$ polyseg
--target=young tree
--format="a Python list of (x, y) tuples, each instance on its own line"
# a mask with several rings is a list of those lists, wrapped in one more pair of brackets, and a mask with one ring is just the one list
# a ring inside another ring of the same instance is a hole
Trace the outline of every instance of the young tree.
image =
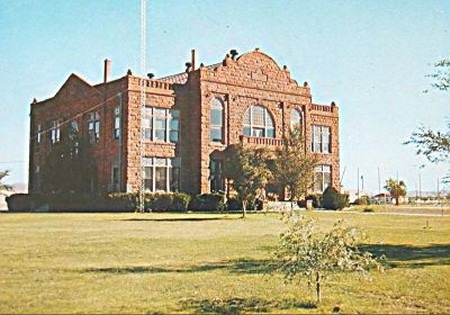
[(318, 228), (314, 220), (298, 216), (294, 214), (288, 218), (288, 229), (280, 235), (279, 243), (274, 256), (274, 260), (270, 268), (272, 272), (279, 271), (283, 273), (287, 281), (301, 280), (306, 278), (309, 286), (314, 286), (316, 291), (317, 303), (321, 303), (322, 293), (323, 281), (334, 272), (357, 272), (367, 279), (369, 279), (369, 272), (370, 268), (375, 267), (379, 270), (383, 270), (381, 264), (368, 252), (361, 252), (357, 246), (363, 236), (362, 232), (357, 227), (346, 227), (342, 220), (336, 222), (334, 226), (331, 230), (324, 234), (318, 231)]
[(397, 207), (399, 204), (399, 198), (405, 196), (406, 196), (406, 184), (402, 181), (398, 181), (391, 178), (389, 178), (386, 182), (384, 188), (395, 198)]
[[(430, 85), (434, 88), (440, 90), (446, 91), (450, 90), (450, 58), (443, 58), (434, 64), (435, 70), (435, 72), (429, 75), (426, 76), (432, 78), (433, 78), (434, 82)], [(429, 91), (424, 91), (427, 92)]]
[[(424, 155), (427, 159), (433, 163), (446, 162), (450, 162), (450, 120), (448, 123), (448, 130), (443, 132), (438, 130), (436, 131), (429, 128), (425, 128), (424, 126), (419, 127), (417, 131), (413, 132), (409, 140), (404, 143), (407, 144), (412, 144), (416, 146), (418, 155)], [(434, 73), (427, 76), (434, 79), (434, 81), (431, 85), (433, 88), (444, 91), (450, 91), (450, 58), (446, 58), (439, 61), (434, 65), (436, 69)], [(450, 182), (450, 173), (448, 173), (445, 180)]]
[(63, 193), (72, 192), (82, 193), (91, 191), (91, 182), (94, 175), (94, 165), (89, 152), (89, 145), (85, 139), (79, 137), (78, 132), (67, 132), (67, 136), (52, 145), (51, 151), (46, 160), (46, 162), (42, 167), (42, 191), (46, 193), (55, 193), (59, 192)]
[(7, 170), (3, 171), (0, 171), (0, 191), (7, 190), (12, 190), (12, 186), (2, 183), (2, 180), (9, 175), (9, 171)]
[(283, 146), (275, 151), (274, 158), (271, 165), (273, 177), (273, 181), (283, 195), (285, 190), (287, 190), (290, 196), (291, 201), (306, 195), (307, 191), (313, 186), (314, 169), (318, 162), (318, 158), (316, 154), (308, 153), (305, 148), (305, 143), (300, 128), (296, 127), (291, 132), (290, 136), (286, 138)]
[(229, 146), (226, 150), (226, 154), (227, 158), (224, 165), (224, 177), (232, 180), (231, 184), (233, 188), (238, 194), (243, 206), (242, 218), (246, 218), (246, 209), (247, 203), (255, 200), (267, 184), (271, 174), (267, 166), (266, 151), (262, 148), (244, 148), (240, 143), (239, 145)]

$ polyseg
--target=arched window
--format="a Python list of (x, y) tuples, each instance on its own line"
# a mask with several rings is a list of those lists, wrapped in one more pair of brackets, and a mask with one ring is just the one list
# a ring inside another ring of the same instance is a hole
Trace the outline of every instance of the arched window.
[(223, 140), (223, 112), (224, 108), (223, 104), (221, 100), (217, 98), (213, 98), (211, 102), (210, 119), (210, 141), (213, 142), (222, 142)]
[(290, 126), (291, 130), (294, 130), (296, 127), (301, 129), (302, 125), (302, 112), (296, 109), (292, 109), (291, 111), (290, 120)]
[(275, 136), (273, 119), (270, 114), (268, 110), (264, 107), (260, 105), (255, 105), (248, 108), (244, 114), (243, 125), (243, 134), (247, 136), (262, 137), (274, 138)]

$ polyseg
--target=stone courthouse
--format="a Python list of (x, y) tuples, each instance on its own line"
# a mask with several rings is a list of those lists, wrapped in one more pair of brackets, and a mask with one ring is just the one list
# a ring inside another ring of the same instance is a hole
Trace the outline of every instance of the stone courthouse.
[[(303, 131), (308, 151), (318, 153), (320, 161), (315, 171), (315, 192), (321, 192), (330, 184), (339, 190), (339, 117), (338, 108), (333, 102), (329, 105), (313, 104), (310, 88), (306, 82), (300, 85), (292, 78), (286, 66), (281, 67), (270, 57), (259, 49), (240, 55), (234, 49), (219, 63), (211, 65), (197, 64), (196, 51), (192, 50), (192, 60), (186, 63), (186, 72), (156, 79), (150, 74), (145, 78), (133, 75), (130, 69), (124, 77), (110, 80), (111, 62), (105, 59), (104, 80), (101, 84), (92, 85), (73, 73), (53, 97), (42, 101), (34, 100), (31, 106), (29, 189), (31, 193), (39, 193), (41, 188), (41, 170), (53, 145), (68, 138), (73, 131), (83, 136), (89, 144), (94, 169), (91, 181), (91, 191), (99, 193), (114, 192), (135, 192), (139, 190), (143, 174), (146, 191), (181, 191), (193, 194), (226, 191), (226, 182), (221, 173), (224, 161), (223, 152), (230, 144), (258, 145), (273, 148), (280, 146), (293, 125), (299, 125)], [(141, 106), (141, 85), (145, 87), (145, 111)], [(144, 173), (141, 169), (141, 133), (143, 139)]]

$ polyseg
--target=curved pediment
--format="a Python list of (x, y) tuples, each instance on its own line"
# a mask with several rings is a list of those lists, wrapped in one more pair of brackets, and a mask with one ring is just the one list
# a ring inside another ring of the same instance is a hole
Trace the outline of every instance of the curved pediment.
[(281, 70), (277, 63), (271, 57), (257, 49), (253, 51), (246, 53), (242, 55), (236, 60), (239, 65), (246, 65), (252, 67), (256, 69), (267, 70)]

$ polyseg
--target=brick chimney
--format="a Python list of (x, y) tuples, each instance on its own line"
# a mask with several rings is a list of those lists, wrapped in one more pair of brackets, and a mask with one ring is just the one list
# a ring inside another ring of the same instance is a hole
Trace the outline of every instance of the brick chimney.
[(191, 52), (191, 71), (195, 71), (196, 70), (197, 58), (197, 54), (195, 49), (192, 49)]
[(111, 72), (111, 61), (109, 59), (105, 59), (104, 62), (104, 83), (108, 82), (110, 78)]

